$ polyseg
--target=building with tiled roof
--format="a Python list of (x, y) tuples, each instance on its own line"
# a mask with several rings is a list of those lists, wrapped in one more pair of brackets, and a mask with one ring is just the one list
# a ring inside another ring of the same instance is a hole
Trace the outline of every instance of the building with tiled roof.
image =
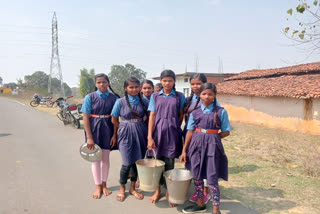
[[(225, 79), (224, 82), (218, 84), (218, 98), (226, 105), (236, 108), (236, 107), (243, 108), (251, 112), (262, 113), (273, 118), (271, 120), (282, 118), (308, 121), (314, 123), (320, 131), (320, 62), (304, 64), (288, 67), (269, 69), (256, 69), (243, 72)], [(298, 130), (300, 123), (296, 123)], [(262, 121), (257, 121), (260, 123), (265, 123)]]
[[(190, 86), (190, 82), (189, 80), (192, 75), (197, 74), (194, 72), (184, 72), (186, 73), (176, 74), (176, 81), (175, 86), (177, 90), (178, 91), (183, 92), (186, 97), (190, 95), (191, 91)], [(216, 84), (222, 82), (223, 80), (232, 76), (233, 75), (235, 75), (235, 73), (202, 73), (207, 77), (207, 81)], [(156, 80), (160, 80), (160, 77), (153, 77), (152, 79)]]

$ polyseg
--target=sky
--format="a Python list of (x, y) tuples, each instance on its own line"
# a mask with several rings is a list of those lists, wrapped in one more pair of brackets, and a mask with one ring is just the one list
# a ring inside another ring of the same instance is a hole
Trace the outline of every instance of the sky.
[(318, 61), (318, 55), (307, 56), (306, 52), (292, 45), (292, 41), (285, 37), (282, 30), (291, 23), (287, 21), (287, 10), (297, 5), (298, 0), (192, 0), (67, 0), (57, 0), (53, 1), (41, 0), (26, 1), (22, 0), (0, 0), (0, 75), (4, 83), (15, 82), (26, 75), (30, 75), (36, 71), (43, 71), (49, 75), (52, 47), (51, 23), (54, 11), (56, 12), (58, 23), (59, 51), (63, 80), (71, 87), (78, 87), (79, 81), (80, 69), (85, 68), (89, 69), (94, 68), (96, 73), (109, 73), (111, 66), (115, 64), (122, 65), (129, 63), (147, 72), (147, 78), (158, 76), (163, 69), (171, 69), (177, 73), (194, 72), (196, 61), (198, 65), (197, 70), (203, 73), (217, 73), (220, 59), (225, 73), (237, 73), (256, 68), (273, 68)]

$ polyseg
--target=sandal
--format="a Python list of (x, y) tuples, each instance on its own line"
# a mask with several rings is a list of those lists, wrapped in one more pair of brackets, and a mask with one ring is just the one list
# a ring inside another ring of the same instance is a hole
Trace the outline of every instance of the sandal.
[(117, 200), (121, 202), (123, 202), (125, 199), (125, 194), (123, 193), (118, 193), (116, 197)]
[(145, 197), (144, 196), (143, 194), (138, 192), (135, 190), (132, 192), (129, 193), (134, 196), (136, 199), (141, 200)]

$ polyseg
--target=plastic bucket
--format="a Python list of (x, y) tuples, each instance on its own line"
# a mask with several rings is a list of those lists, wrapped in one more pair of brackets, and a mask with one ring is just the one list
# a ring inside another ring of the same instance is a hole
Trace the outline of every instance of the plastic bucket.
[[(144, 191), (155, 191), (159, 186), (159, 182), (163, 172), (165, 163), (163, 161), (155, 159), (147, 159), (146, 156), (148, 151), (147, 151), (144, 159), (143, 159), (136, 161), (136, 164), (139, 178), (140, 182), (140, 186), (139, 188)], [(156, 157), (155, 151), (153, 149), (154, 157)]]
[(169, 201), (174, 204), (184, 204), (187, 199), (188, 194), (191, 183), (193, 177), (190, 171), (189, 170), (181, 169), (174, 169), (164, 172), (164, 176), (166, 181), (167, 188), (169, 195)]

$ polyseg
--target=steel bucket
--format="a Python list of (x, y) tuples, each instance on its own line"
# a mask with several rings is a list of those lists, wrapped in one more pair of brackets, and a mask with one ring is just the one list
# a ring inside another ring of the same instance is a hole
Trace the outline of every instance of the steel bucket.
[(165, 172), (164, 173), (165, 181), (166, 179), (167, 190), (169, 194), (169, 202), (173, 203), (174, 204), (184, 204), (187, 199), (188, 194), (191, 183), (193, 177), (190, 171), (189, 170), (181, 169), (173, 169)]
[(163, 161), (159, 160), (156, 159), (156, 155), (154, 149), (153, 151), (155, 159), (147, 159), (146, 157), (148, 150), (146, 153), (145, 158), (137, 161), (136, 162), (137, 169), (140, 183), (140, 187), (139, 188), (144, 191), (155, 191), (159, 186), (159, 182), (163, 172), (165, 163)]

